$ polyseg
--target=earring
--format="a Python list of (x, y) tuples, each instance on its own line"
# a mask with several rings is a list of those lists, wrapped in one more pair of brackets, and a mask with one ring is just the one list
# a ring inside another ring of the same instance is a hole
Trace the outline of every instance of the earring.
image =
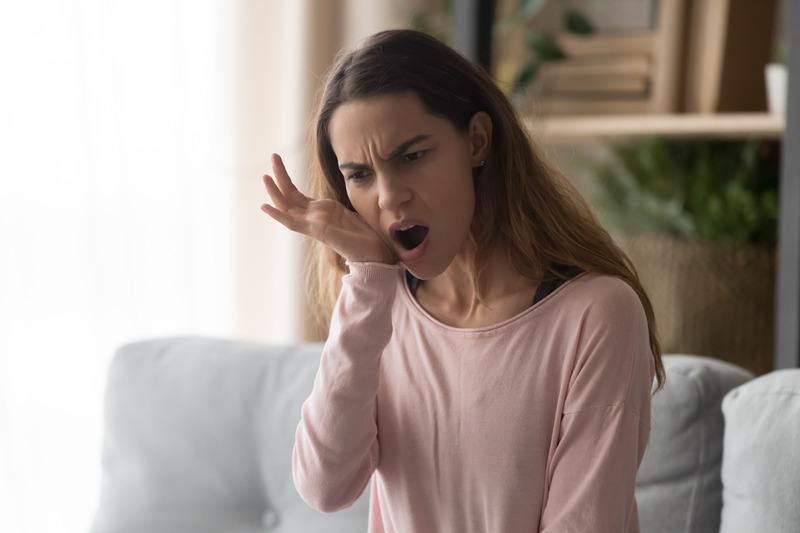
[(485, 164), (485, 160), (481, 160), (479, 164), (479, 167), (483, 167)]

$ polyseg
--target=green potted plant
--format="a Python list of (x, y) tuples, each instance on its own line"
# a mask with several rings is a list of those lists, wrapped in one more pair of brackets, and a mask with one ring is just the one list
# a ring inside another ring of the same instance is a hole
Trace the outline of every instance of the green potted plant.
[(658, 138), (648, 138), (613, 148), (610, 160), (592, 166), (595, 182), (594, 198), (600, 217), (614, 234), (618, 235), (651, 294), (665, 351), (711, 355), (734, 362), (760, 375), (772, 369), (774, 305), (775, 246), (777, 230), (779, 168), (779, 143), (754, 140), (692, 140), (670, 141)]

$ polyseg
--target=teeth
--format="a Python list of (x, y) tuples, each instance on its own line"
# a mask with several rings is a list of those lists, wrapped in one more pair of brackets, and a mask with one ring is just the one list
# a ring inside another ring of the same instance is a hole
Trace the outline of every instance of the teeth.
[(402, 227), (397, 230), (399, 231), (405, 231), (414, 227), (416, 226), (414, 225), (410, 225), (408, 226)]

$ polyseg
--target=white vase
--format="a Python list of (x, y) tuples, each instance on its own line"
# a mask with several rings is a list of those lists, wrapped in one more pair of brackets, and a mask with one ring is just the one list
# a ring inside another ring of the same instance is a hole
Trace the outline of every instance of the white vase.
[(768, 109), (770, 113), (780, 115), (785, 115), (787, 94), (788, 76), (786, 65), (778, 63), (770, 63), (765, 66), (765, 77), (767, 97)]

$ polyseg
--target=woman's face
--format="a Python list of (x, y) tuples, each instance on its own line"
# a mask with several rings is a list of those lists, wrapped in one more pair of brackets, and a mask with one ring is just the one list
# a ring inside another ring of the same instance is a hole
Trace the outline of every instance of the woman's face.
[(349, 199), (355, 209), (375, 232), (388, 244), (407, 269), (419, 279), (430, 279), (442, 273), (459, 253), (467, 249), (475, 205), (472, 169), (485, 157), (491, 133), (491, 121), (486, 113), (476, 113), (467, 132), (460, 132), (446, 119), (430, 114), (414, 92), (397, 93), (344, 103), (333, 114), (329, 127), (331, 143), (344, 178)]

